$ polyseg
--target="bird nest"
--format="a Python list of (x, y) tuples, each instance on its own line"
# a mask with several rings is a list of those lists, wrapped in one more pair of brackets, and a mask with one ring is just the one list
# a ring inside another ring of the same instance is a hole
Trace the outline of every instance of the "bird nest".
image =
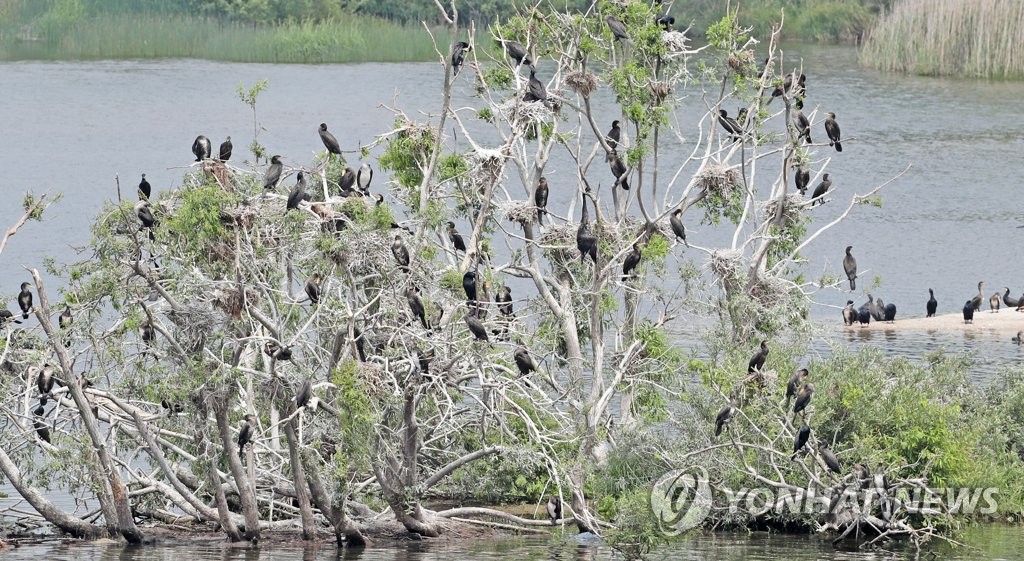
[(536, 221), (538, 209), (531, 201), (523, 200), (515, 200), (499, 203), (496, 207), (497, 212), (504, 217), (505, 220), (522, 224), (528, 224)]
[[(800, 206), (802, 203), (802, 197), (797, 193), (789, 193), (784, 198), (781, 206), (782, 218), (782, 224), (792, 224), (797, 223), (801, 219)], [(778, 216), (779, 199), (772, 199), (762, 204), (762, 208), (768, 220), (774, 221), (774, 217)]]
[(729, 280), (740, 278), (745, 272), (745, 267), (742, 250), (721, 250), (713, 252), (707, 266), (717, 278), (724, 280)]
[(572, 91), (584, 97), (589, 97), (598, 87), (598, 82), (596, 76), (589, 72), (575, 71), (566, 76), (565, 83)]
[(709, 194), (724, 196), (739, 185), (739, 176), (735, 168), (728, 167), (720, 164), (710, 164), (703, 169), (697, 176), (697, 182), (698, 186)]
[(538, 124), (548, 122), (553, 115), (552, 111), (544, 102), (526, 102), (522, 101), (522, 96), (517, 91), (517, 94), (496, 106), (497, 111), (502, 114), (503, 119), (510, 123), (513, 127), (518, 129), (527, 127), (532, 124)]
[(256, 305), (259, 301), (259, 294), (256, 290), (246, 287), (243, 300), (243, 291), (236, 287), (218, 289), (214, 294), (213, 302), (213, 306), (236, 319), (240, 319), (243, 308), (246, 301), (251, 305)]
[(393, 259), (390, 247), (391, 239), (385, 234), (375, 230), (362, 232), (347, 239), (348, 245), (343, 265), (353, 273), (358, 274), (369, 274), (379, 269), (381, 264)]
[(182, 343), (182, 347), (186, 349), (193, 349), (200, 348), (219, 322), (218, 314), (208, 302), (203, 301), (185, 305), (167, 312), (168, 319), (174, 324), (178, 331), (178, 338)]
[(662, 39), (669, 54), (676, 53), (686, 53), (688, 46), (687, 44), (688, 40), (686, 36), (683, 32), (672, 30), (674, 31), (666, 31), (662, 33)]

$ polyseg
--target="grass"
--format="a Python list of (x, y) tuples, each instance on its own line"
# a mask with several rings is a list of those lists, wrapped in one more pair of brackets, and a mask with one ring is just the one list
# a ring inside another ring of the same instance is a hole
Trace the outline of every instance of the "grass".
[[(299, 63), (326, 63), (428, 61), (436, 57), (431, 39), (421, 26), (403, 25), (376, 18), (353, 16), (343, 20), (312, 23), (287, 23), (275, 26), (257, 26), (185, 16), (137, 14), (104, 14), (100, 16), (78, 18), (74, 22), (59, 26), (27, 25), (0, 33), (0, 60), (42, 59), (47, 60), (145, 59), (156, 58), (196, 58), (237, 62)], [(443, 46), (449, 43), (448, 32), (436, 31), (438, 44)]]
[(870, 34), (861, 53), (861, 64), (885, 71), (941, 76), (1019, 79), (1024, 77), (1024, 4), (1018, 0), (903, 0), (881, 19)]

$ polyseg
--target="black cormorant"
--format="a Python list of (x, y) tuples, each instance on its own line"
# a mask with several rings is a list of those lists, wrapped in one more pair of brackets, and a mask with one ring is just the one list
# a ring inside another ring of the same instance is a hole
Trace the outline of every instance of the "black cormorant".
[(826, 120), (824, 122), (826, 133), (829, 139), (829, 145), (834, 146), (837, 152), (842, 152), (842, 146), (840, 142), (841, 138), (840, 128), (835, 119), (835, 114), (832, 112), (828, 112)]
[(538, 224), (543, 224), (543, 218), (546, 213), (546, 209), (549, 193), (549, 187), (546, 177), (542, 176), (539, 180), (535, 190), (534, 197), (535, 206), (537, 207), (537, 216)]
[(292, 360), (292, 351), (290, 347), (284, 347), (274, 340), (269, 340), (265, 343), (264, 352), (269, 356), (277, 360), (284, 361)]
[(586, 257), (589, 255), (592, 259), (595, 266), (597, 265), (597, 236), (590, 230), (589, 215), (587, 201), (587, 193), (582, 194), (582, 212), (581, 221), (577, 233), (577, 247), (581, 254), (581, 262), (585, 262)]
[(210, 158), (212, 151), (212, 146), (210, 140), (203, 135), (198, 135), (194, 141), (192, 147), (192, 151), (196, 158), (197, 162)]
[(790, 460), (795, 460), (798, 453), (806, 444), (809, 438), (811, 431), (810, 427), (804, 423), (799, 430), (795, 438), (794, 443), (793, 453)]
[(863, 304), (858, 310), (858, 320), (862, 327), (868, 326), (871, 320), (871, 315), (870, 310), (867, 304)]
[(715, 426), (715, 436), (720, 436), (723, 426), (729, 423), (736, 410), (736, 401), (729, 401), (731, 402), (720, 410), (716, 417)]
[(462, 281), (462, 285), (468, 301), (475, 302), (477, 301), (477, 287), (476, 280), (477, 276), (476, 272), (472, 270), (468, 270), (464, 275)]
[(815, 389), (813, 383), (806, 383), (796, 397), (793, 410), (794, 414), (798, 414), (805, 410), (810, 403)]
[(1015, 308), (1019, 306), (1021, 302), (1020, 299), (1012, 298), (1010, 295), (1010, 290), (1008, 287), (1004, 287), (1003, 301), (1005, 305), (1009, 308)]
[(618, 120), (613, 120), (611, 128), (607, 134), (605, 139), (610, 149), (614, 152), (617, 148), (621, 135), (620, 125)]
[(622, 268), (623, 272), (623, 282), (627, 281), (633, 270), (635, 270), (641, 260), (642, 256), (638, 243), (634, 243), (630, 252), (625, 255)]
[(44, 364), (43, 368), (39, 372), (36, 378), (37, 389), (41, 398), (41, 402), (44, 406), (46, 403), (46, 397), (49, 396), (54, 386), (55, 380), (52, 366), (48, 364)]
[(466, 42), (457, 42), (452, 46), (451, 53), (451, 60), (452, 64), (453, 78), (457, 76), (463, 66), (465, 58), (465, 53), (472, 51), (472, 46)]
[(319, 284), (321, 277), (319, 273), (313, 273), (306, 282), (303, 289), (313, 305), (317, 305), (319, 302), (321, 289)]
[(781, 96), (789, 91), (792, 85), (793, 75), (794, 74), (790, 73), (785, 76), (782, 86), (776, 86), (773, 90), (771, 94), (771, 98), (767, 101), (769, 105), (774, 98)]
[(250, 414), (244, 415), (244, 423), (239, 432), (237, 442), (239, 446), (239, 456), (243, 455), (245, 446), (251, 441), (254, 429), (255, 417)]
[(303, 173), (300, 171), (297, 175), (297, 181), (290, 193), (286, 205), (286, 214), (289, 210), (298, 209), (300, 201), (309, 201), (311, 197), (305, 190), (305, 185), (306, 185)]
[(983, 287), (984, 282), (980, 281), (978, 284), (978, 293), (971, 301), (973, 307), (975, 311), (980, 311), (981, 304), (984, 298)]
[(843, 308), (842, 313), (844, 324), (848, 326), (853, 324), (857, 318), (857, 313), (854, 309), (854, 304), (853, 300), (848, 300), (847, 305)]
[(145, 200), (140, 200), (135, 206), (136, 214), (141, 224), (139, 229), (149, 229), (149, 238), (154, 241), (155, 238), (153, 229), (157, 222), (150, 208), (149, 202)]
[(731, 135), (733, 141), (740, 139), (743, 134), (743, 129), (736, 120), (728, 116), (726, 109), (720, 109), (718, 120), (724, 130)]
[(6, 326), (8, 322), (18, 323), (19, 325), (22, 321), (14, 319), (14, 314), (8, 310), (4, 309), (0, 311), (0, 327)]
[(827, 444), (821, 444), (819, 447), (819, 454), (829, 470), (837, 474), (841, 474), (842, 469), (838, 459), (834, 453), (828, 448)]
[(151, 185), (146, 178), (146, 174), (143, 173), (141, 180), (138, 186), (138, 192), (140, 200), (147, 200), (150, 198), (152, 191)]
[(766, 358), (769, 353), (769, 348), (767, 344), (767, 340), (762, 340), (759, 349), (750, 359), (748, 363), (748, 373), (761, 372), (765, 363)]
[(341, 151), (339, 142), (333, 134), (329, 132), (326, 123), (320, 123), (318, 131), (321, 139), (329, 154), (341, 155)]
[(410, 308), (414, 316), (418, 318), (425, 329), (430, 329), (425, 316), (425, 308), (416, 288), (411, 287), (406, 290), (405, 294)]
[(449, 239), (453, 245), (455, 252), (461, 251), (465, 253), (467, 249), (464, 239), (456, 230), (454, 222), (449, 221), (447, 224), (447, 231)]
[(400, 266), (404, 270), (408, 270), (410, 263), (410, 255), (408, 249), (405, 245), (400, 235), (396, 234), (395, 238), (391, 246), (391, 250)]
[(280, 155), (274, 155), (271, 159), (271, 164), (267, 169), (264, 178), (263, 185), (264, 189), (276, 189), (277, 184), (281, 176), (283, 168)]
[(615, 180), (614, 186), (621, 186), (625, 191), (630, 189), (627, 179), (627, 168), (618, 156), (616, 151), (612, 151), (609, 162), (611, 171)]
[(1000, 295), (997, 291), (989, 298), (990, 308), (990, 312), (994, 313), (998, 313), (1000, 307), (1001, 301)]
[(527, 102), (538, 101), (543, 101), (547, 100), (547, 93), (543, 84), (535, 75), (535, 70), (531, 69), (526, 92), (523, 99)]
[(619, 18), (613, 15), (606, 15), (605, 20), (615, 39), (621, 41), (628, 40), (628, 37), (625, 26)]
[(802, 110), (804, 106), (804, 99), (806, 95), (806, 76), (802, 73), (799, 77), (797, 85), (793, 90), (793, 95), (796, 108)]
[(339, 177), (338, 182), (342, 197), (349, 197), (355, 194), (359, 195), (353, 188), (356, 183), (356, 174), (352, 167), (346, 167), (341, 176)]
[(879, 299), (878, 303), (869, 292), (867, 295), (868, 299), (867, 306), (873, 320), (878, 321), (884, 321), (884, 303)]
[(930, 296), (927, 302), (926, 307), (927, 317), (932, 317), (936, 314), (937, 308), (938, 303), (934, 296), (933, 289), (929, 288), (928, 290)]
[(40, 419), (34, 419), (33, 422), (34, 427), (37, 434), (40, 439), (48, 443), (51, 443), (51, 437), (49, 429), (45, 422)]
[(812, 205), (825, 203), (823, 197), (828, 191), (832, 184), (829, 174), (825, 173), (822, 177), (822, 181), (817, 185), (812, 195), (811, 207)]
[(897, 309), (894, 303), (889, 303), (884, 306), (884, 321), (891, 323), (894, 323)]
[(857, 267), (857, 263), (855, 258), (852, 254), (853, 246), (847, 246), (845, 252), (845, 256), (843, 260), (843, 267), (849, 281), (850, 289), (852, 291), (856, 289)]
[(673, 16), (666, 14), (656, 16), (655, 22), (666, 31), (670, 31), (675, 22), (675, 20)]
[(965, 304), (963, 311), (964, 324), (969, 324), (973, 323), (973, 317), (975, 309), (973, 302), (969, 299)]
[(152, 346), (155, 341), (155, 330), (151, 323), (147, 321), (140, 326), (140, 335), (143, 342), (148, 346)]
[(305, 378), (300, 387), (295, 397), (296, 408), (300, 409), (308, 405), (313, 393), (311, 380), (309, 378)]
[(688, 248), (688, 244), (686, 238), (686, 234), (684, 225), (681, 219), (682, 209), (678, 208), (671, 213), (669, 221), (672, 230), (677, 239), (683, 242)]
[(362, 191), (364, 195), (369, 195), (370, 186), (373, 176), (373, 170), (367, 163), (363, 163), (360, 167), (355, 178), (357, 179), (356, 183), (360, 191)]
[(59, 327), (62, 329), (66, 329), (70, 328), (73, 322), (73, 316), (69, 306), (66, 305), (64, 309), (58, 318)]
[(516, 66), (524, 64), (532, 67), (533, 64), (525, 47), (520, 43), (516, 41), (504, 41), (506, 51), (511, 58), (516, 61)]
[(806, 195), (806, 191), (810, 180), (810, 171), (804, 168), (801, 167), (797, 168), (794, 176), (796, 189), (799, 191), (801, 195)]
[(557, 524), (557, 521), (561, 519), (562, 515), (562, 502), (560, 498), (556, 496), (550, 496), (546, 506), (547, 513), (551, 521), (551, 525)]
[(521, 376), (525, 376), (532, 372), (536, 371), (537, 367), (528, 351), (525, 347), (521, 346), (515, 350), (513, 358)]
[(24, 281), (20, 286), (20, 292), (18, 298), (18, 302), (23, 315), (23, 319), (27, 319), (32, 308), (33, 298), (32, 292), (30, 290), (30, 283)]
[(220, 144), (219, 151), (219, 158), (222, 162), (230, 159), (232, 153), (233, 147), (232, 141), (230, 136), (227, 136), (225, 141)]
[(807, 117), (799, 110), (797, 110), (794, 116), (794, 124), (796, 127), (798, 135), (798, 141), (801, 137), (805, 139), (808, 144), (812, 143), (810, 134), (811, 132), (811, 124)]
[(466, 324), (475, 339), (489, 343), (489, 339), (487, 331), (482, 321), (476, 317), (476, 309), (469, 308), (464, 318)]
[(786, 392), (786, 408), (788, 411), (788, 406), (790, 399), (798, 395), (800, 389), (806, 378), (809, 373), (807, 369), (801, 368), (796, 370), (787, 383)]
[(44, 405), (40, 404), (33, 410), (33, 414), (37, 416), (44, 416), (45, 414), (45, 409)]
[(495, 300), (499, 311), (503, 316), (510, 317), (514, 315), (511, 292), (510, 286), (506, 285), (501, 287), (501, 288), (495, 296)]

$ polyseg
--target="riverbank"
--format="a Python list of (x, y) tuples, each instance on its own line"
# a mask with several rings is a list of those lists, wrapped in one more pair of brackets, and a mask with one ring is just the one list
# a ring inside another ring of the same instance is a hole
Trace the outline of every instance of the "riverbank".
[(840, 325), (843, 330), (855, 330), (886, 331), (892, 332), (910, 330), (943, 332), (961, 332), (965, 334), (976, 334), (985, 333), (1010, 343), (1010, 338), (1016, 335), (1018, 331), (1024, 330), (1024, 313), (1005, 307), (994, 313), (986, 309), (974, 313), (972, 324), (965, 323), (961, 312), (925, 317), (917, 317), (900, 319), (898, 315), (894, 323), (872, 321), (868, 326), (857, 324), (850, 326)]

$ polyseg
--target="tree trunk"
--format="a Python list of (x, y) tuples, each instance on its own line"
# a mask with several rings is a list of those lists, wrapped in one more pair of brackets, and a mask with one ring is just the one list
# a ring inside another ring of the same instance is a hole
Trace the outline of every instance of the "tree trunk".
[(303, 530), (303, 540), (316, 540), (316, 526), (311, 506), (309, 493), (307, 489), (305, 471), (299, 450), (300, 446), (296, 433), (295, 426), (296, 421), (294, 417), (284, 424), (284, 429), (288, 444), (292, 474), (295, 492), (298, 501)]
[(253, 490), (245, 474), (245, 469), (235, 448), (235, 441), (232, 437), (227, 416), (227, 402), (223, 400), (214, 400), (212, 404), (221, 439), (231, 472), (239, 492), (245, 524), (244, 536), (248, 541), (258, 542), (260, 535), (259, 523), (260, 519)]
[(346, 546), (351, 548), (356, 547), (360, 548), (367, 546), (367, 541), (360, 531), (348, 519), (344, 511), (346, 494), (343, 489), (338, 489), (335, 493), (333, 502), (329, 499), (314, 463), (310, 463), (310, 469), (306, 475), (306, 480), (309, 486), (312, 501), (330, 522), (333, 527), (338, 547)]

